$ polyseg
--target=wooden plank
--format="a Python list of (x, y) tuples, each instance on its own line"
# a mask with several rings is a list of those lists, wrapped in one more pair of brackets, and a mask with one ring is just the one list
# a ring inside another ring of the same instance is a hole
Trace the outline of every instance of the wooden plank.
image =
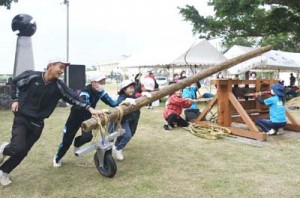
[[(256, 115), (249, 115), (249, 116), (254, 123), (255, 123), (255, 120), (259, 118), (263, 118), (268, 119), (269, 117), (269, 115), (267, 114), (260, 114)], [(235, 122), (244, 123), (244, 120), (239, 116), (237, 117), (232, 117), (232, 122)]]
[(216, 103), (217, 101), (217, 96), (215, 96), (209, 103), (206, 107), (201, 113), (196, 120), (200, 120), (199, 121), (203, 120), (206, 116), (209, 111), (210, 113), (210, 111)]
[(231, 103), (240, 115), (251, 132), (252, 131), (257, 131), (257, 132), (259, 131), (251, 119), (241, 105), (237, 100), (234, 95), (233, 95), (231, 91), (229, 94), (229, 99)]
[[(231, 126), (231, 120), (232, 106), (229, 101), (229, 92), (231, 91), (232, 87), (232, 83), (230, 82), (233, 80), (227, 80), (222, 82), (224, 83), (222, 85), (218, 84), (217, 88), (218, 104), (218, 116), (217, 121), (218, 125), (227, 127), (230, 126)], [(228, 91), (229, 89), (230, 91)]]
[(286, 108), (286, 115), (290, 122), (295, 125), (300, 125), (300, 123), (294, 118), (292, 114), (290, 114), (290, 113)]
[[(268, 114), (269, 112), (269, 110), (265, 110), (255, 109), (248, 109), (250, 110), (245, 110), (247, 114), (256, 113), (261, 113)], [(238, 114), (236, 111), (235, 113), (231, 114), (233, 115)]]
[(298, 125), (287, 123), (285, 127), (283, 128), (290, 131), (300, 132), (300, 126)]
[(231, 127), (227, 127), (232, 133), (233, 134), (239, 136), (245, 137), (258, 140), (262, 141), (266, 141), (267, 139), (267, 135), (264, 133), (256, 131), (250, 131), (239, 128)]

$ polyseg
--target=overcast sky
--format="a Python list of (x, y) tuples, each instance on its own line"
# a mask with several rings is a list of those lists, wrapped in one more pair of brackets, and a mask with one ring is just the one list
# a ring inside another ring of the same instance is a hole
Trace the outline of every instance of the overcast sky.
[[(69, 59), (72, 64), (83, 64), (90, 66), (102, 61), (116, 59), (122, 55), (131, 55), (150, 48), (154, 48), (159, 50), (160, 46), (169, 45), (171, 50), (174, 45), (186, 45), (195, 41), (196, 37), (192, 35), (192, 26), (187, 22), (183, 21), (183, 17), (179, 13), (178, 6), (183, 6), (187, 4), (193, 5), (199, 10), (201, 14), (207, 15), (212, 13), (212, 8), (207, 6), (207, 0), (105, 0), (70, 0), (70, 48)], [(66, 5), (63, 4), (63, 0), (20, 0), (17, 4), (13, 3), (10, 10), (0, 6), (0, 73), (12, 73), (13, 69), (15, 52), (17, 37), (11, 30), (11, 22), (14, 16), (23, 13), (31, 15), (37, 23), (37, 31), (32, 37), (33, 51), (36, 70), (42, 70), (46, 65), (48, 59), (54, 55), (66, 56)]]

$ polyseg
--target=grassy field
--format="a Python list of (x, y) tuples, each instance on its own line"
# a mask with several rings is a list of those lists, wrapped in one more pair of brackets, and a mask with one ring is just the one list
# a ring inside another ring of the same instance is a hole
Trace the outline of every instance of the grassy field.
[[(162, 115), (163, 109), (163, 105), (150, 110), (143, 107), (137, 132), (124, 151), (125, 161), (117, 162), (118, 170), (114, 178), (106, 178), (99, 174), (94, 165), (92, 153), (79, 158), (74, 157), (72, 147), (63, 160), (63, 168), (52, 168), (52, 160), (61, 139), (62, 129), (69, 113), (69, 108), (57, 108), (50, 118), (46, 120), (46, 126), (40, 139), (34, 146), (25, 160), (11, 173), (12, 185), (5, 188), (0, 188), (0, 197), (109, 197), (265, 197), (300, 197), (300, 171), (299, 167), (300, 161), (300, 136), (289, 132), (272, 138), (270, 142), (259, 147), (227, 139), (207, 140), (196, 137), (183, 129), (176, 129), (169, 132), (164, 132)], [(0, 142), (9, 140), (13, 116), (10, 111), (0, 111)], [(114, 88), (117, 86), (107, 85)]]

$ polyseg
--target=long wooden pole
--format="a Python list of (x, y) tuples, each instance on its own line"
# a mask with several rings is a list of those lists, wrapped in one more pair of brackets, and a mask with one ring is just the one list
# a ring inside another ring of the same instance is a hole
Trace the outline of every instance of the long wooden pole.
[[(265, 46), (242, 55), (224, 62), (212, 67), (199, 72), (190, 77), (184, 79), (174, 84), (169, 85), (163, 88), (158, 91), (151, 92), (152, 97), (148, 98), (144, 96), (137, 99), (136, 101), (136, 105), (126, 106), (124, 105), (121, 107), (125, 115), (131, 112), (135, 111), (148, 104), (161, 98), (171, 94), (178, 90), (190, 85), (214, 74), (229, 68), (235, 65), (257, 56), (262, 54), (272, 49), (272, 46)], [(96, 119), (92, 118), (91, 119), (84, 121), (81, 126), (84, 131), (90, 131), (98, 126)], [(109, 115), (109, 120), (113, 120), (117, 119), (118, 114), (118, 110), (113, 110)], [(101, 123), (104, 124), (104, 119), (101, 119)]]

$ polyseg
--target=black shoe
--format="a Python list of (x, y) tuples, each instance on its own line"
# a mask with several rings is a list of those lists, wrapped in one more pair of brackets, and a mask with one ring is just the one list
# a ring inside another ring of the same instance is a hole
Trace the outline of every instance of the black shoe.
[(165, 130), (170, 130), (169, 125), (165, 125), (163, 126)]

